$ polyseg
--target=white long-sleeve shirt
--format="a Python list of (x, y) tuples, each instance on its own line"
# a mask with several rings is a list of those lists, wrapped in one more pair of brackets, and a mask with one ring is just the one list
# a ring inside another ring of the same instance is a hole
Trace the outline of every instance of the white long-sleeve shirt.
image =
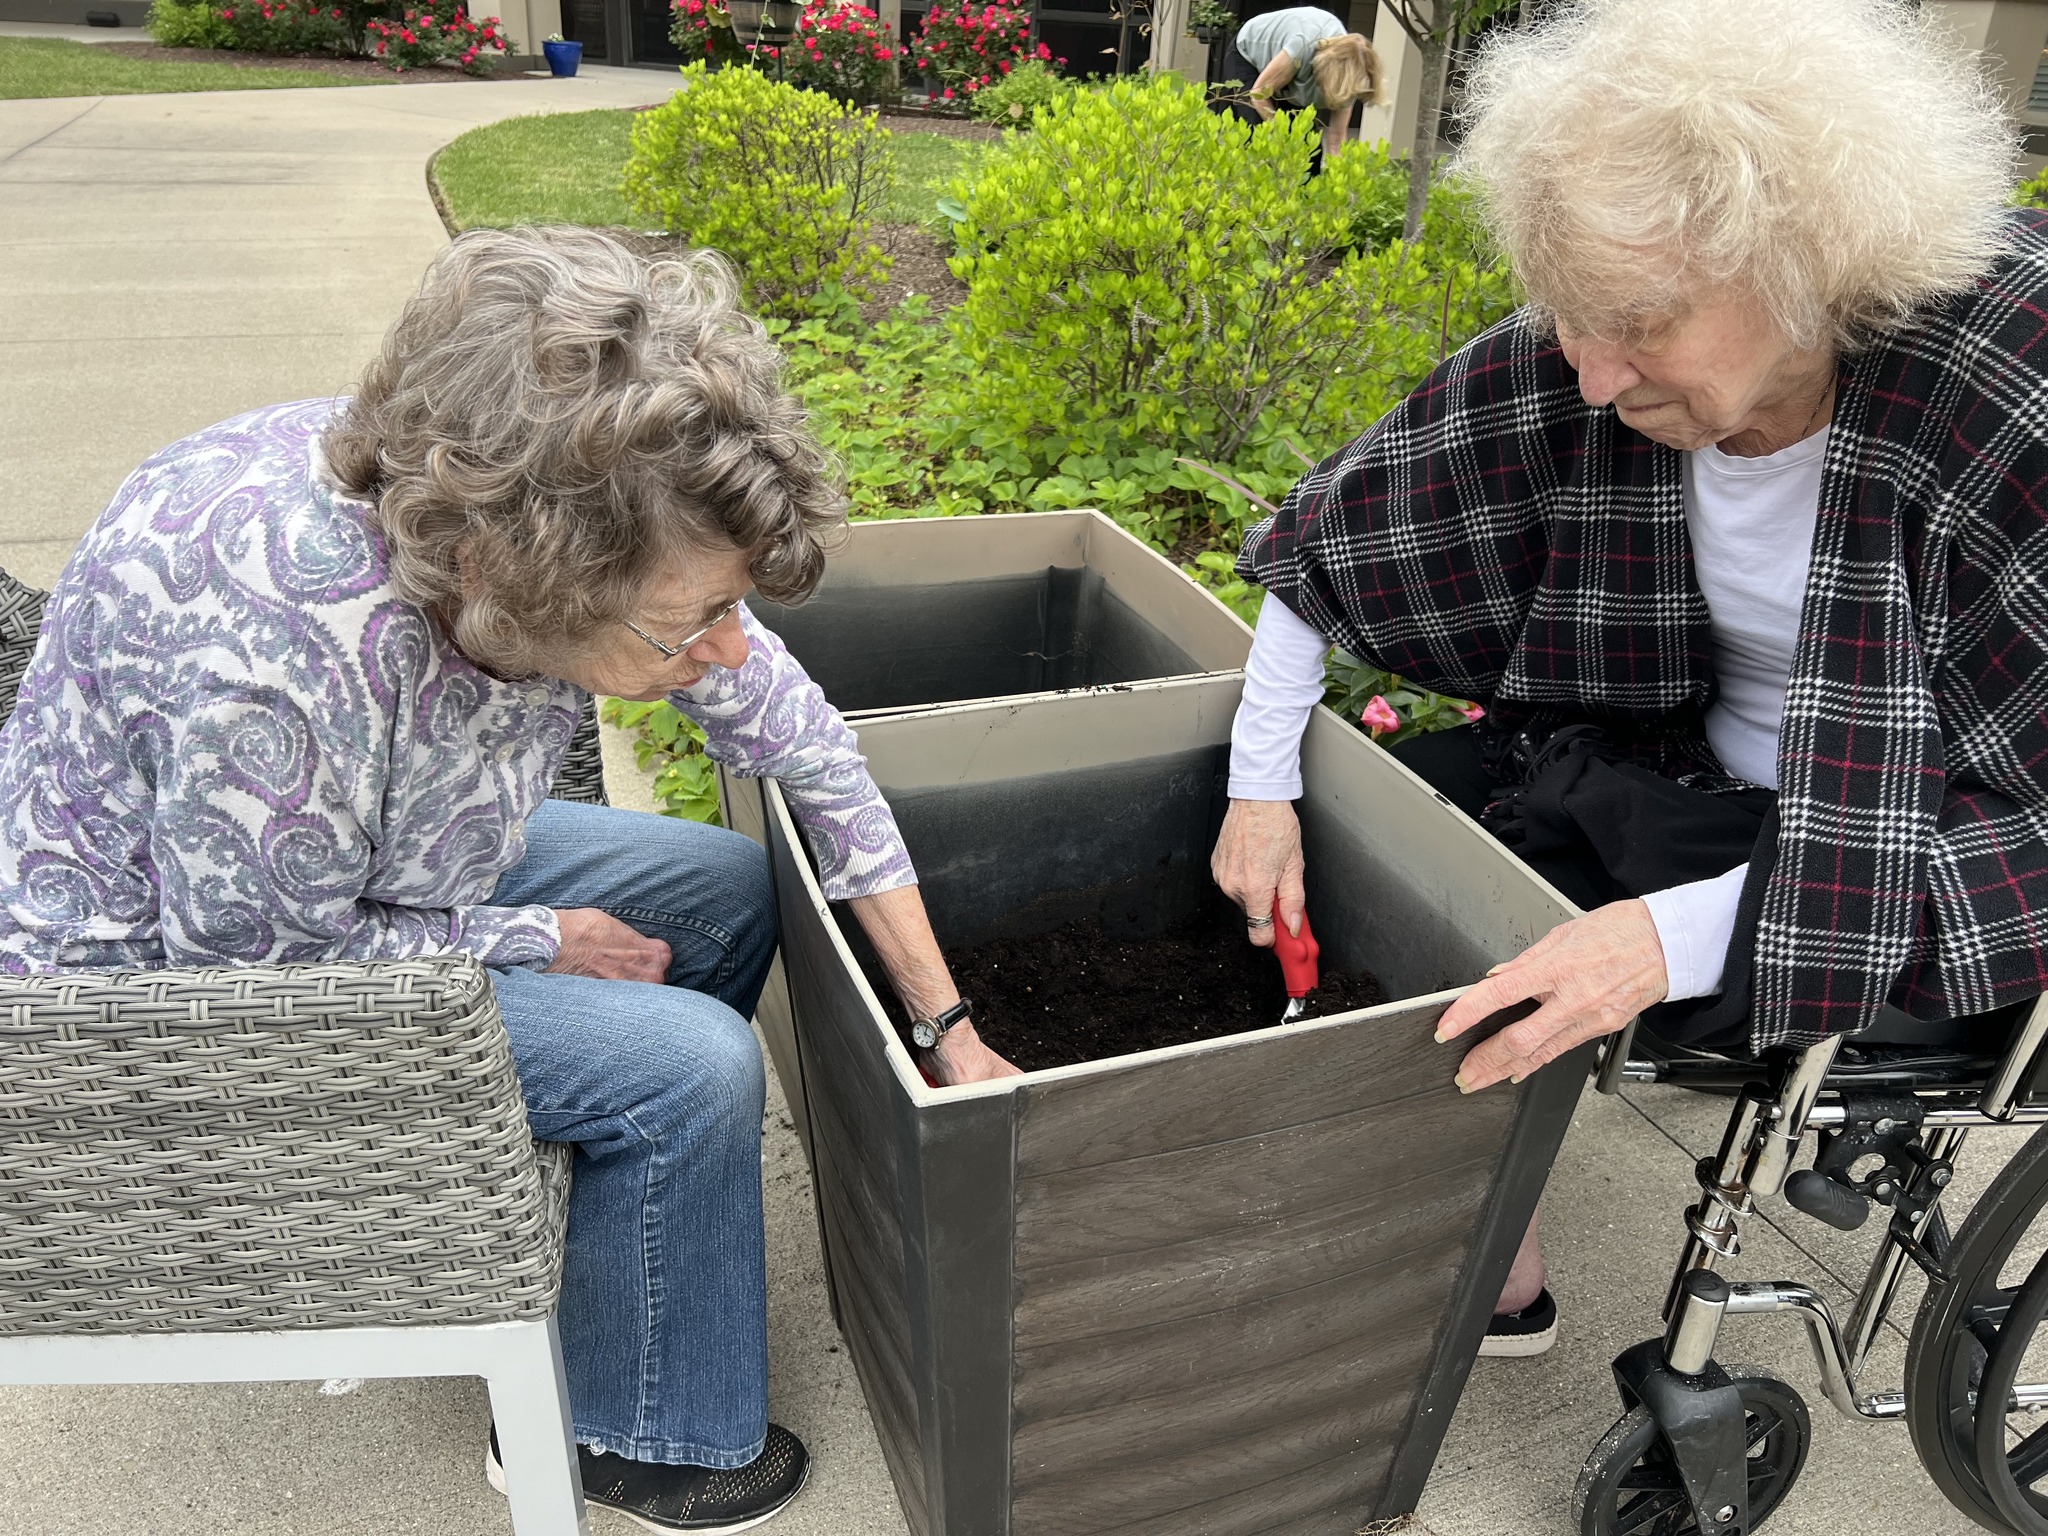
[[(1707, 603), (1718, 692), (1704, 724), (1709, 741), (1729, 773), (1775, 789), (1777, 742), (1809, 568), (1823, 462), (1829, 431), (1824, 430), (1772, 455), (1743, 459), (1710, 447), (1686, 454), (1684, 501), (1698, 579)], [(1300, 743), (1310, 712), (1321, 697), (1328, 641), (1269, 593), (1261, 608), (1232, 739), (1231, 798), (1292, 800), (1301, 794)], [(1658, 932), (1673, 1001), (1718, 992), (1747, 865), (1644, 897)]]

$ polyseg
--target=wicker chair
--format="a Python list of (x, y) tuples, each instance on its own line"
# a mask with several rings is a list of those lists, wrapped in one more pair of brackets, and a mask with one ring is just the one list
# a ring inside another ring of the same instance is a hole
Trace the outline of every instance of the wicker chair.
[[(571, 1152), (531, 1140), (510, 1049), (485, 969), (467, 956), (404, 961), (0, 978), (0, 1383), (130, 1383), (476, 1374), (488, 1382), (517, 1536), (587, 1536), (555, 1312), (561, 1277)], [(0, 573), (0, 715), (10, 712), (40, 624), (43, 595)], [(587, 714), (556, 793), (603, 799), (594, 715)]]

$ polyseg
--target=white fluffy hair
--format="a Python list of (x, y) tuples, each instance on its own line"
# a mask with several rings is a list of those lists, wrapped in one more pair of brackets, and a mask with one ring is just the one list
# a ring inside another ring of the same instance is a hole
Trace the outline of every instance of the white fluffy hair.
[(1499, 32), (1468, 76), (1460, 169), (1478, 184), (1492, 229), (1538, 308), (1578, 332), (1623, 337), (1714, 296), (1739, 295), (1762, 305), (1795, 345), (1851, 348), (1907, 321), (1921, 306), (1971, 287), (1999, 249), (2001, 213), (2015, 173), (2016, 147), (2003, 100), (1977, 62), (1913, 9), (1895, 0), (1580, 0), (1535, 27)]

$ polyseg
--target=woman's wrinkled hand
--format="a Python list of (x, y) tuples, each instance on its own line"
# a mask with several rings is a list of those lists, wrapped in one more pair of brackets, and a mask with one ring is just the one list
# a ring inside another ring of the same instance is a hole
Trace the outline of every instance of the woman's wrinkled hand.
[[(1212, 875), (1222, 891), (1242, 908), (1249, 920), (1268, 916), (1297, 933), (1305, 907), (1304, 866), (1299, 821), (1290, 801), (1231, 800), (1212, 858)], [(1251, 942), (1262, 947), (1273, 944), (1274, 927), (1262, 924), (1248, 929)]]
[(1500, 1031), (1468, 1052), (1455, 1079), (1461, 1091), (1472, 1092), (1505, 1079), (1515, 1082), (1585, 1041), (1619, 1030), (1644, 1009), (1664, 999), (1669, 986), (1660, 940), (1647, 906), (1640, 899), (1612, 903), (1557, 927), (1519, 956), (1495, 968), (1447, 1009), (1437, 1029), (1438, 1040), (1453, 1040), (1495, 1012), (1533, 998), (1541, 1004), (1534, 1012)]
[(561, 945), (555, 961), (546, 968), (547, 972), (603, 979), (663, 983), (672, 962), (671, 947), (663, 940), (644, 936), (623, 922), (598, 909), (556, 909), (561, 932)]
[(950, 1086), (1021, 1074), (1020, 1069), (993, 1051), (982, 1041), (970, 1022), (964, 1022), (948, 1030), (935, 1048), (923, 1054), (928, 1070), (941, 1086)]

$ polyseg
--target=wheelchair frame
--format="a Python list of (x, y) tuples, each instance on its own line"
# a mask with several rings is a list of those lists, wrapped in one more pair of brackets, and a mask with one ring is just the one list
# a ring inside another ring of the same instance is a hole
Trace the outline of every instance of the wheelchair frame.
[[(1952, 1278), (1942, 1263), (1950, 1238), (1942, 1205), (1956, 1157), (1972, 1128), (2048, 1125), (2048, 1103), (2027, 1102), (2048, 1045), (2048, 996), (2042, 997), (2012, 1036), (2001, 1058), (1968, 1064), (1950, 1056), (1929, 1072), (1907, 1051), (1888, 1069), (1836, 1072), (1841, 1038), (1753, 1062), (1645, 1059), (1633, 1056), (1634, 1024), (1608, 1042), (1596, 1072), (1599, 1091), (1615, 1094), (1623, 1083), (1662, 1082), (1735, 1094), (1720, 1152), (1698, 1164), (1699, 1201), (1686, 1212), (1687, 1236), (1664, 1303), (1665, 1333), (1619, 1354), (1613, 1366), (1625, 1406), (1651, 1411), (1702, 1536), (1742, 1536), (1753, 1528), (1748, 1507), (1743, 1408), (1714, 1354), (1725, 1317), (1789, 1312), (1804, 1322), (1824, 1392), (1841, 1414), (1872, 1423), (1905, 1419), (1907, 1393), (1865, 1391), (1862, 1374), (1910, 1263), (1940, 1284)], [(1825, 1296), (1796, 1280), (1727, 1281), (1714, 1266), (1740, 1252), (1740, 1221), (1756, 1211), (1756, 1197), (1782, 1192), (1796, 1208), (1847, 1231), (1861, 1225), (1872, 1199), (1891, 1208), (1891, 1216), (1844, 1330)], [(1845, 1161), (1835, 1176), (1791, 1167), (1808, 1132), (1830, 1132), (1849, 1152), (1897, 1151), (1858, 1188)], [(2007, 1409), (2048, 1406), (2048, 1382), (2014, 1387)]]

